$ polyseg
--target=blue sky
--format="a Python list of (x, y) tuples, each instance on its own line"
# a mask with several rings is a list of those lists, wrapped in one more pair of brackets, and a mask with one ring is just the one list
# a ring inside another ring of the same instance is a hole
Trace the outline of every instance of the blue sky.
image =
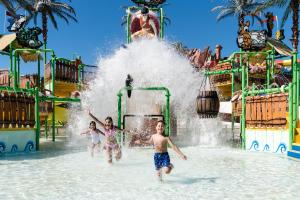
[[(78, 23), (72, 22), (68, 25), (63, 21), (59, 19), (59, 30), (53, 28), (52, 24), (49, 24), (48, 41), (48, 47), (54, 49), (57, 56), (72, 59), (76, 56), (80, 55), (85, 64), (95, 64), (99, 54), (104, 55), (108, 54), (125, 42), (125, 27), (121, 25), (121, 19), (125, 12), (124, 6), (133, 5), (130, 0), (73, 0), (71, 4), (75, 9), (77, 13)], [(168, 0), (169, 4), (165, 8), (165, 14), (171, 19), (172, 23), (165, 28), (165, 33), (166, 39), (172, 42), (179, 41), (183, 43), (190, 48), (198, 48), (202, 49), (209, 46), (213, 49), (216, 44), (221, 44), (223, 47), (223, 55), (228, 56), (232, 51), (237, 50), (236, 40), (237, 34), (237, 18), (230, 17), (217, 23), (216, 19), (217, 13), (212, 13), (211, 10), (215, 6), (224, 4), (224, 0)], [(22, 64), (21, 69), (21, 73), (32, 73), (36, 72), (36, 63)], [(0, 32), (6, 31), (4, 21), (4, 8), (0, 6)], [(285, 32), (287, 44), (291, 45), (288, 40), (291, 36), (290, 30), (291, 24), (290, 19), (285, 26)], [(0, 63), (0, 68), (8, 67), (8, 59), (1, 56)], [(276, 9), (272, 9), (273, 12), (280, 17), (283, 11)], [(250, 30), (258, 27), (256, 22), (254, 27), (250, 27)], [(277, 29), (275, 25), (274, 31)]]

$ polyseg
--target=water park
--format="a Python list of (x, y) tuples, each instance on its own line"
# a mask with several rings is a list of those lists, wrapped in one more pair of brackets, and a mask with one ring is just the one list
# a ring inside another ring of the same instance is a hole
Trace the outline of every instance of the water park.
[[(298, 50), (298, 31), (299, 0), (229, 0), (201, 3), (193, 0), (189, 3), (163, 0), (126, 0), (126, 7), (119, 2), (97, 2), (98, 8), (83, 3), (58, 0), (1, 0), (0, 5), (4, 16), (4, 30), (0, 38), (0, 199), (171, 199), (300, 199), (300, 173), (300, 111), (299, 106), (300, 86)], [(212, 26), (221, 26), (214, 35), (206, 32), (209, 27), (195, 26), (193, 19), (183, 20), (186, 25), (171, 33), (168, 28), (173, 29), (183, 24), (171, 22), (175, 8), (189, 17), (195, 16), (193, 5), (199, 7), (203, 24), (225, 20), (226, 27), (219, 22)], [(99, 40), (92, 39), (92, 33), (112, 43), (113, 32), (115, 23), (120, 23), (121, 27), (116, 27), (118, 41), (101, 48), (106, 50), (97, 52), (96, 58), (87, 58), (86, 48), (97, 48)], [(195, 45), (197, 38), (192, 38), (193, 34), (201, 34), (205, 48), (191, 48), (171, 34), (188, 31), (188, 26), (198, 31), (189, 32), (186, 40)], [(98, 24), (86, 33), (85, 27), (91, 27), (93, 23), (90, 18), (99, 19), (104, 25)], [(51, 31), (58, 28), (58, 18), (70, 25), (58, 31)], [(225, 28), (232, 29), (233, 35), (226, 36)], [(115, 17), (123, 16), (122, 20), (114, 21)], [(67, 36), (62, 33), (71, 28)], [(115, 9), (124, 6), (121, 12)], [(209, 12), (201, 13), (207, 7)], [(216, 21), (209, 22), (210, 17)], [(77, 37), (85, 41), (77, 41)]]

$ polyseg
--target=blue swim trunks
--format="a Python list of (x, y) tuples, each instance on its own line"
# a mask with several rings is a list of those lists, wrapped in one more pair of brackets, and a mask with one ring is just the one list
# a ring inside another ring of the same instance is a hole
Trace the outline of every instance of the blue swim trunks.
[(158, 170), (163, 167), (169, 167), (170, 165), (170, 158), (168, 152), (163, 152), (165, 153), (155, 153), (154, 156), (154, 162), (156, 170)]

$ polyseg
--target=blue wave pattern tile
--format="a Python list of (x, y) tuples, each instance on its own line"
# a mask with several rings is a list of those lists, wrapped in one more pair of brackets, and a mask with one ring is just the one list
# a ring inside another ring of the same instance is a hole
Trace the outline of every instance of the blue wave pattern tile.
[(24, 150), (25, 152), (29, 152), (34, 150), (34, 145), (33, 141), (29, 140), (31, 141), (28, 141), (26, 145)]
[(280, 149), (281, 153), (287, 152), (286, 151), (287, 149), (286, 144), (282, 143), (280, 143), (277, 149), (274, 153), (277, 153)]
[(270, 148), (268, 144), (265, 144), (263, 151), (270, 151)]
[(17, 152), (18, 151), (18, 147), (15, 143), (13, 146), (12, 144), (11, 153)]
[(257, 140), (254, 140), (252, 143), (250, 148), (248, 149), (251, 150), (252, 148), (256, 151), (259, 151), (258, 147), (259, 149), (259, 144)]
[(0, 141), (0, 154), (4, 153), (6, 149), (6, 147), (5, 143)]

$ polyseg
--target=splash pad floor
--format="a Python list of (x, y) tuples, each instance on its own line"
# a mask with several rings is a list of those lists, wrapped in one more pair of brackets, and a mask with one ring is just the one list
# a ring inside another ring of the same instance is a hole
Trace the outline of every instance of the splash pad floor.
[(28, 155), (0, 157), (0, 199), (50, 199), (138, 199), (177, 199), (262, 199), (299, 199), (300, 193), (300, 162), (294, 161), (282, 156), (251, 152), (228, 148), (213, 148), (197, 146), (181, 148), (188, 157), (187, 161), (180, 160), (170, 149), (171, 160), (175, 167), (173, 173), (163, 177), (165, 181), (159, 182), (156, 177), (153, 162), (153, 149), (124, 149), (122, 160), (110, 166), (106, 163), (104, 153), (99, 151), (92, 159), (84, 146), (79, 147), (69, 146), (64, 142), (51, 143), (47, 142), (42, 145), (42, 151)]

